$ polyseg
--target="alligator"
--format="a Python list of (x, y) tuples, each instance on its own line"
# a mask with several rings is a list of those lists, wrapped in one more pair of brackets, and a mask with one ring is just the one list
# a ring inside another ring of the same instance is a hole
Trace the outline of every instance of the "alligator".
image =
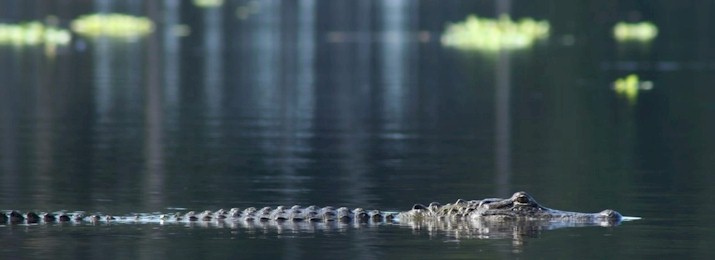
[(416, 204), (408, 211), (398, 212), (367, 210), (361, 208), (349, 209), (345, 207), (318, 207), (314, 206), (304, 207), (297, 206), (287, 207), (282, 206), (257, 208), (251, 207), (242, 210), (238, 208), (225, 210), (164, 214), (136, 214), (129, 216), (117, 216), (97, 214), (87, 214), (83, 212), (46, 212), (42, 213), (28, 212), (23, 214), (17, 211), (0, 211), (0, 226), (7, 223), (14, 224), (67, 223), (65, 222), (78, 223), (84, 222), (91, 223), (206, 223), (243, 223), (244, 225), (260, 223), (354, 223), (365, 224), (389, 223), (416, 226), (427, 224), (434, 226), (440, 223), (460, 223), (470, 222), (481, 225), (497, 223), (536, 223), (540, 226), (549, 227), (574, 226), (616, 226), (625, 218), (620, 213), (609, 209), (596, 213), (584, 213), (556, 210), (542, 206), (528, 193), (521, 191), (515, 193), (509, 198), (491, 198), (469, 201), (460, 199), (455, 202), (443, 205), (433, 202), (427, 205)]

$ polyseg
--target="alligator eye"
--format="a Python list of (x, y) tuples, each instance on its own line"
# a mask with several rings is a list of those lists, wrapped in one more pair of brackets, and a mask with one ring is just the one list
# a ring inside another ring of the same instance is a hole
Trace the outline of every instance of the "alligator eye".
[(530, 202), (528, 197), (524, 195), (521, 195), (516, 198), (516, 202), (525, 204)]
[(421, 204), (415, 204), (412, 209), (415, 210), (426, 210), (429, 209), (425, 206)]

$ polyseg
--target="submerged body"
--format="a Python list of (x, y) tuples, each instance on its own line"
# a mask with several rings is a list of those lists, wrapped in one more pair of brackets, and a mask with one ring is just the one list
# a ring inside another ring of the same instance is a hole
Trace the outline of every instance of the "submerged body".
[(604, 226), (617, 225), (622, 219), (621, 213), (611, 210), (606, 210), (596, 213), (584, 213), (555, 210), (541, 206), (527, 192), (518, 192), (506, 199), (494, 198), (467, 201), (463, 200), (444, 205), (434, 202), (426, 206), (417, 203), (411, 210), (402, 212), (387, 212), (372, 210), (325, 207), (320, 208), (315, 206), (303, 207), (298, 206), (288, 207), (279, 206), (274, 208), (268, 207), (257, 209), (252, 207), (241, 210), (237, 208), (226, 210), (167, 214), (140, 214), (132, 216), (88, 215), (81, 212), (70, 213), (62, 212), (37, 214), (32, 212), (22, 214), (16, 211), (0, 211), (0, 223), (25, 224), (60, 222), (92, 222), (147, 223), (151, 222), (164, 223), (201, 222), (232, 222), (249, 223), (282, 222), (367, 223), (385, 223), (418, 224), (425, 222), (441, 223), (469, 222), (481, 224), (492, 223), (529, 222), (563, 226), (597, 225)]

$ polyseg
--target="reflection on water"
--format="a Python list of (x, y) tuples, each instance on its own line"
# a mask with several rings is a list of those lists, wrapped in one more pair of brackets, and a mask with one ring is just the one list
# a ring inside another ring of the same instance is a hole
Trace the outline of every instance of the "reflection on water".
[[(567, 258), (599, 247), (598, 257), (643, 256), (636, 243), (662, 248), (676, 256), (707, 258), (710, 251), (690, 242), (712, 240), (711, 210), (699, 204), (712, 191), (713, 143), (713, 48), (708, 48), (711, 4), (706, 4), (679, 20), (658, 15), (674, 8), (689, 12), (682, 2), (656, 1), (651, 4), (621, 3), (607, 7), (550, 1), (360, 1), (338, 0), (254, 1), (244, 0), (226, 1), (219, 7), (198, 9), (189, 1), (55, 1), (44, 5), (4, 0), (0, 21), (12, 23), (56, 17), (65, 29), (72, 19), (88, 13), (124, 13), (151, 18), (157, 28), (150, 34), (130, 41), (74, 35), (68, 45), (47, 56), (43, 46), (19, 47), (0, 45), (0, 205), (23, 210), (81, 209), (111, 212), (152, 212), (174, 207), (197, 209), (255, 205), (326, 204), (404, 210), (417, 201), (445, 201), (505, 195), (517, 190), (531, 190), (560, 207), (583, 211), (611, 206), (645, 218), (640, 223), (608, 229), (562, 229), (551, 232), (538, 242), (522, 247), (538, 256)], [(443, 48), (437, 40), (447, 25), (468, 16), (495, 17), (495, 9), (551, 22), (551, 39), (530, 49), (484, 55)], [(409, 234), (403, 229), (372, 230), (350, 229), (338, 238), (317, 235), (314, 241), (284, 241), (272, 236), (267, 243), (237, 237), (237, 242), (251, 248), (277, 248), (274, 258), (297, 252), (374, 253), (375, 257), (426, 253), (445, 244)], [(27, 239), (37, 246), (80, 237), (110, 236), (86, 249), (71, 244), (70, 253), (85, 250), (89, 256), (107, 249), (137, 245), (113, 232), (132, 232), (130, 228), (108, 226), (90, 230), (19, 227), (0, 227), (0, 236)], [(225, 240), (192, 249), (193, 238), (226, 238), (233, 229), (212, 230), (174, 229), (131, 233), (145, 240), (178, 236), (179, 242), (154, 241), (166, 257), (197, 255), (202, 251), (231, 252), (236, 247)], [(646, 47), (616, 45), (611, 35), (614, 24), (635, 15), (658, 25), (658, 36)], [(613, 80), (630, 73), (653, 82), (657, 87), (639, 97), (637, 106), (624, 105), (612, 91)], [(510, 253), (511, 243), (460, 241), (450, 256), (464, 256), (474, 252), (469, 246), (493, 248), (495, 257)], [(678, 230), (662, 228), (658, 223), (679, 223)], [(670, 247), (674, 234), (682, 234), (677, 248)], [(179, 246), (190, 254), (176, 256), (172, 250)]]
[[(164, 66), (152, 66), (147, 69), (144, 116), (144, 134), (146, 138), (143, 149), (145, 178), (143, 182), (142, 192), (147, 207), (159, 207), (165, 203), (165, 192), (164, 185), (166, 178), (163, 147), (165, 114), (163, 110), (165, 104), (173, 104), (171, 98), (172, 90), (177, 88), (176, 84), (169, 78), (173, 72), (162, 71), (161, 67), (176, 69), (177, 67), (165, 63), (162, 59), (178, 52), (177, 44), (164, 34), (157, 33), (149, 37), (147, 47), (148, 53), (145, 58), (148, 64), (160, 64)], [(178, 6), (168, 1), (164, 3), (167, 8), (165, 15), (168, 27), (172, 26), (177, 16)], [(159, 5), (155, 3), (148, 6), (148, 12), (153, 20), (160, 20)], [(163, 51), (160, 43), (167, 45)], [(168, 74), (162, 78), (163, 73)]]
[[(224, 70), (223, 56), (224, 52), (223, 25), (223, 14), (220, 9), (212, 8), (203, 11), (203, 28), (201, 28), (203, 41), (201, 47), (203, 59), (203, 85), (204, 91), (203, 95), (205, 99), (203, 103), (207, 106), (205, 110), (207, 114), (206, 118), (210, 120), (220, 117), (219, 110), (222, 103)], [(214, 122), (205, 122), (208, 127), (219, 127), (214, 123), (220, 123), (219, 120)]]

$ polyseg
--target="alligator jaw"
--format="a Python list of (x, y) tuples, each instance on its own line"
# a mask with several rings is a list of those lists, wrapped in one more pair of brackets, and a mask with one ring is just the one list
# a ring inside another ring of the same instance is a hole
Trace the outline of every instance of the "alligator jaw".
[(609, 209), (596, 213), (587, 213), (564, 211), (552, 209), (542, 206), (530, 195), (525, 192), (521, 191), (514, 193), (509, 199), (486, 201), (482, 202), (477, 210), (474, 214), (473, 218), (497, 219), (502, 220), (544, 220), (557, 222), (591, 223), (610, 226), (618, 224), (623, 218), (621, 214), (616, 211)]

